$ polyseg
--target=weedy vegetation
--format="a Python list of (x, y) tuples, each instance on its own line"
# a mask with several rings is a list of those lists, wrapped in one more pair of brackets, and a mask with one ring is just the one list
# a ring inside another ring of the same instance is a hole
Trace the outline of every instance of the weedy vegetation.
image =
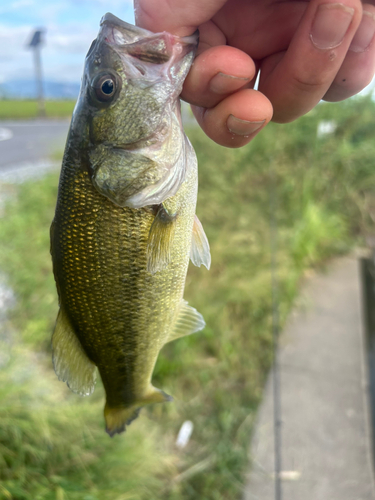
[[(254, 420), (268, 371), (272, 362), (270, 250), (270, 214), (273, 209), (278, 227), (278, 271), (281, 324), (285, 323), (306, 272), (324, 264), (333, 256), (349, 251), (374, 231), (375, 205), (375, 103), (369, 97), (353, 99), (340, 105), (322, 104), (296, 123), (280, 126), (271, 124), (247, 147), (237, 150), (224, 149), (212, 143), (196, 128), (188, 132), (198, 155), (200, 180), (197, 212), (211, 244), (212, 268), (209, 272), (189, 266), (185, 298), (204, 315), (207, 325), (204, 331), (169, 344), (162, 350), (154, 375), (154, 384), (175, 397), (175, 402), (146, 409), (124, 434), (111, 439), (105, 434), (102, 412), (104, 393), (100, 383), (91, 397), (81, 399), (55, 378), (51, 364), (50, 339), (58, 308), (49, 253), (49, 226), (53, 215), (57, 186), (57, 173), (36, 182), (11, 187), (15, 195), (2, 209), (0, 221), (0, 267), (5, 281), (16, 293), (17, 302), (1, 326), (0, 392), (0, 499), (27, 500), (197, 500), (241, 499), (248, 468), (248, 449)], [(181, 451), (174, 446), (178, 431), (185, 419), (194, 423), (192, 439)], [(334, 122), (331, 132), (317, 137), (317, 129), (326, 121)]]

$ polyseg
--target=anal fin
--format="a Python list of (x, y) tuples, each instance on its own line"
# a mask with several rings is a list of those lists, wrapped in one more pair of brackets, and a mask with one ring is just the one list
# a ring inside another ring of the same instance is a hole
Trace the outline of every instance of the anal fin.
[(94, 390), (96, 379), (96, 367), (94, 363), (90, 361), (83, 349), (81, 344), (75, 333), (63, 308), (60, 308), (57, 318), (55, 329), (52, 337), (53, 365), (59, 380), (66, 382), (69, 388), (74, 392), (83, 396), (90, 395)]
[(184, 336), (197, 332), (201, 330), (205, 327), (205, 322), (203, 316), (194, 308), (188, 305), (188, 303), (182, 299), (179, 312), (175, 325), (168, 338), (166, 342), (169, 342)]
[(154, 387), (154, 386), (150, 384), (148, 392), (139, 400), (139, 403), (143, 406), (148, 404), (161, 403), (173, 401), (173, 397), (167, 394), (163, 391)]
[(150, 229), (147, 246), (147, 271), (153, 274), (165, 268), (170, 263), (170, 249), (173, 238), (175, 221), (177, 215), (170, 215), (161, 203)]
[(209, 271), (211, 263), (211, 257), (209, 244), (208, 240), (201, 223), (196, 215), (195, 216), (193, 228), (191, 252), (190, 257), (192, 262), (195, 266), (199, 267), (203, 264)]

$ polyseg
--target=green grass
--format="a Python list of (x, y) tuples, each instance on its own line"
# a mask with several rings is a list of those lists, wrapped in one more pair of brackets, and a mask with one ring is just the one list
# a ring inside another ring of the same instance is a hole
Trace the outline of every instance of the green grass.
[[(103, 432), (101, 419), (102, 407), (101, 397), (90, 400), (75, 401), (62, 384), (58, 382), (45, 362), (37, 355), (20, 346), (13, 347), (10, 361), (5, 370), (0, 371), (1, 422), (0, 431), (0, 498), (31, 500), (41, 499), (51, 500), (68, 498), (72, 500), (118, 500), (148, 498), (154, 489), (163, 487), (163, 477), (169, 469), (173, 469), (173, 464), (163, 444), (158, 443), (158, 426), (141, 418), (137, 427), (122, 440), (111, 440)], [(2, 353), (9, 353), (9, 346), (2, 344)], [(95, 480), (101, 478), (100, 484)]]
[[(25, 119), (36, 118), (38, 115), (38, 108), (37, 101), (33, 100), (0, 100), (0, 119)], [(46, 116), (50, 118), (67, 118), (71, 116), (76, 102), (72, 100), (48, 100), (45, 102)]]
[[(211, 244), (212, 266), (210, 271), (189, 267), (185, 298), (204, 315), (207, 325), (204, 331), (169, 344), (162, 350), (154, 374), (154, 384), (175, 397), (175, 402), (146, 409), (124, 434), (111, 439), (104, 433), (102, 411), (105, 397), (100, 383), (90, 398), (82, 399), (72, 393), (53, 375), (50, 358), (50, 337), (57, 310), (56, 297), (49, 254), (49, 227), (56, 197), (57, 174), (19, 187), (0, 220), (0, 266), (17, 295), (18, 303), (9, 316), (8, 330), (18, 332), (5, 347), (5, 361), (0, 360), (0, 499), (81, 500), (125, 500), (129, 499), (212, 500), (241, 498), (248, 462), (248, 447), (254, 420), (272, 358), (271, 328), (270, 211), (274, 205), (279, 230), (278, 245), (280, 316), (283, 325), (297, 295), (300, 279), (308, 269), (324, 264), (331, 257), (347, 251), (366, 234), (374, 231), (375, 184), (373, 131), (375, 127), (375, 105), (369, 99), (355, 99), (339, 106), (324, 104), (296, 123), (284, 126), (271, 125), (249, 146), (240, 150), (230, 150), (214, 145), (196, 128), (189, 134), (198, 154), (200, 182), (197, 212)], [(194, 431), (187, 449), (179, 452), (173, 445), (179, 428), (187, 418), (194, 423)], [(335, 133), (316, 140), (317, 123), (326, 119), (338, 121)]]

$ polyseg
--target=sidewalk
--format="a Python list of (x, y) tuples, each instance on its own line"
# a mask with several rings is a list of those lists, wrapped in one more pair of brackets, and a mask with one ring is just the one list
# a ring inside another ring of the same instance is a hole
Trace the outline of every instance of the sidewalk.
[[(329, 266), (327, 274), (320, 274), (309, 279), (302, 296), (304, 305), (295, 312), (281, 337), (279, 354), (281, 379), (282, 457), (282, 496), (283, 500), (375, 500), (374, 478), (372, 469), (371, 440), (369, 424), (369, 404), (367, 394), (367, 376), (361, 315), (359, 263), (355, 258), (345, 257), (335, 261)], [(248, 500), (274, 500), (274, 452), (272, 378), (270, 376), (259, 414), (250, 454), (252, 465), (244, 498)]]

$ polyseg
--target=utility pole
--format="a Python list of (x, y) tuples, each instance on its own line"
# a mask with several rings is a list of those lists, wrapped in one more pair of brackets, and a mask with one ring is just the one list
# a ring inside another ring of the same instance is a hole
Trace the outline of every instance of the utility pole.
[(42, 42), (42, 37), (44, 30), (40, 29), (35, 31), (28, 46), (33, 49), (34, 57), (34, 62), (36, 81), (37, 94), (38, 104), (38, 116), (42, 117), (46, 116), (45, 104), (43, 88), (42, 77), (41, 59), (41, 55), (40, 51)]

